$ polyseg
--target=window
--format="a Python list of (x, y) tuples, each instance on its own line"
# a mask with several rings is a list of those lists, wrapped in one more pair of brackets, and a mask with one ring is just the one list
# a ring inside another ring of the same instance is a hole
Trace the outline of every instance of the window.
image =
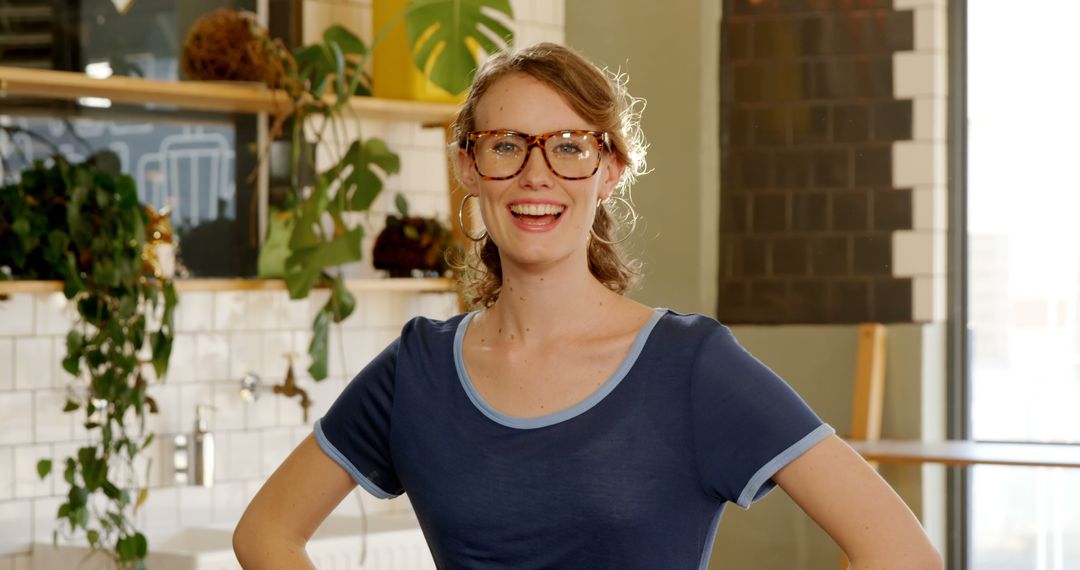
[[(1080, 4), (1073, 0), (1035, 0), (1025, 3), (980, 0), (967, 2), (967, 170), (968, 310), (970, 317), (971, 430), (976, 440), (1080, 444), (1080, 422), (1077, 418), (1080, 388), (1080, 180), (1076, 173), (1080, 127), (1080, 75), (1072, 71), (1080, 46), (1074, 23), (1080, 20)], [(1080, 470), (982, 467), (972, 469), (970, 536), (972, 551), (969, 567), (983, 569), (1029, 568), (1050, 570), (1080, 567), (1080, 474)]]

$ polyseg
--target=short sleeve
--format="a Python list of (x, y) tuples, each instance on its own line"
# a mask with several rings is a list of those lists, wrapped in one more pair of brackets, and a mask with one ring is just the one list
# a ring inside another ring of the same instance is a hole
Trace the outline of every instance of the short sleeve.
[(832, 427), (824, 423), (788, 384), (740, 345), (727, 327), (717, 326), (701, 344), (694, 362), (691, 381), (691, 397), (695, 450), (704, 487), (721, 499), (734, 502), (744, 508), (767, 494), (775, 485), (771, 478), (779, 469), (835, 432)]
[(389, 499), (401, 494), (403, 489), (392, 464), (389, 441), (397, 356), (400, 338), (395, 340), (355, 376), (322, 418), (315, 423), (315, 435), (318, 444), (328, 456), (346, 470), (356, 483), (378, 498)]

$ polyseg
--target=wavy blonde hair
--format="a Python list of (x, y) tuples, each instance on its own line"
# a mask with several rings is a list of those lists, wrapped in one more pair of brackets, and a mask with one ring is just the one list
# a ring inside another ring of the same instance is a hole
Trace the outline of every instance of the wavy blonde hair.
[[(454, 153), (475, 128), (475, 115), (478, 103), (487, 90), (500, 79), (513, 73), (523, 73), (540, 81), (558, 92), (574, 111), (588, 122), (609, 133), (609, 150), (625, 168), (613, 195), (622, 198), (630, 208), (625, 220), (619, 220), (605, 207), (598, 207), (591, 231), (602, 240), (613, 241), (622, 221), (637, 221), (630, 197), (630, 187), (645, 170), (646, 143), (639, 123), (644, 100), (632, 97), (626, 90), (626, 74), (612, 73), (600, 69), (572, 49), (552, 43), (541, 43), (521, 50), (501, 52), (488, 59), (477, 72), (467, 96), (452, 126), (453, 140), (450, 147)], [(501, 261), (498, 248), (489, 235), (474, 244), (465, 255), (465, 262), (453, 263), (459, 272), (466, 302), (473, 307), (490, 307), (498, 299), (503, 283)], [(630, 258), (619, 244), (610, 244), (590, 238), (587, 252), (589, 270), (597, 280), (613, 291), (622, 294), (631, 288), (641, 276), (641, 262)]]

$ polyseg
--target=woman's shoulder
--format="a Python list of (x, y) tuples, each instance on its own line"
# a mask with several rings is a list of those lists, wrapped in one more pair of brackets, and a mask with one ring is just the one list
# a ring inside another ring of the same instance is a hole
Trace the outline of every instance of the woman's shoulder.
[(416, 316), (407, 321), (402, 328), (401, 335), (402, 339), (413, 338), (434, 338), (455, 335), (463, 319), (470, 317), (471, 313), (460, 313), (444, 319), (433, 318), (425, 316)]
[(691, 337), (701, 339), (714, 335), (726, 336), (731, 334), (730, 329), (714, 318), (700, 313), (692, 312), (682, 312), (671, 309), (662, 309), (665, 313), (662, 320), (665, 325), (665, 331), (669, 334), (684, 337)]

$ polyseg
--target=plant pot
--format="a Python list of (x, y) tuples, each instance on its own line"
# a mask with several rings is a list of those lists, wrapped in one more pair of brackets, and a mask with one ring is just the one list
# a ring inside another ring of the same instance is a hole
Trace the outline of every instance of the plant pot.
[(451, 243), (449, 231), (436, 220), (430, 218), (389, 216), (385, 227), (377, 237), (372, 251), (373, 265), (376, 269), (388, 271), (391, 277), (406, 277), (419, 276), (423, 277), (442, 276), (447, 270), (446, 252)]

